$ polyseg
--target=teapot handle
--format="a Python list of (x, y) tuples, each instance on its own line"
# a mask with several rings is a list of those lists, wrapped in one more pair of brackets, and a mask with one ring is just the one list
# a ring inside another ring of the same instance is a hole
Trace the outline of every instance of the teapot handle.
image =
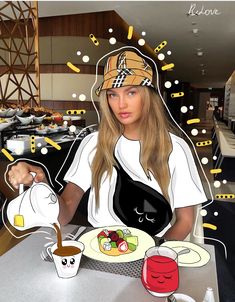
[[(19, 184), (19, 195), (23, 193), (24, 191), (24, 184)], [(36, 175), (36, 173), (34, 172), (30, 172), (31, 176), (32, 174), (33, 180)]]

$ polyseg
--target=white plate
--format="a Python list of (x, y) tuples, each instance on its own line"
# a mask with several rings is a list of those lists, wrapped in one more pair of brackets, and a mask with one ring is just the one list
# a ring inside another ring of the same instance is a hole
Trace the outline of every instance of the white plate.
[[(98, 228), (86, 233), (82, 235), (79, 239), (85, 246), (84, 255), (90, 258), (101, 261), (114, 263), (129, 262), (138, 260), (144, 258), (146, 250), (155, 245), (154, 239), (149, 235), (143, 231), (135, 228), (123, 226), (108, 226), (106, 227)], [(133, 236), (138, 236), (138, 246), (136, 250), (131, 253), (117, 256), (112, 256), (104, 254), (99, 250), (97, 235), (104, 229), (112, 230), (123, 229), (129, 229)]]
[(58, 132), (58, 127), (56, 128), (52, 128), (48, 127), (48, 132), (55, 133), (53, 132)]
[(41, 129), (43, 130), (36, 129), (36, 132), (39, 134), (47, 134), (48, 133), (47, 129)]
[(181, 255), (178, 255), (178, 266), (187, 267), (200, 267), (205, 265), (209, 262), (210, 258), (210, 256), (209, 252), (200, 246), (196, 244), (190, 242), (184, 241), (168, 241), (164, 243), (160, 246), (165, 246), (170, 248), (174, 250), (174, 251), (178, 253), (186, 248), (190, 250), (189, 252)]
[(0, 131), (1, 131), (13, 124), (15, 123), (12, 121), (9, 122), (6, 122), (0, 123)]
[(193, 298), (187, 295), (179, 293), (175, 293), (173, 294), (177, 301), (178, 302), (196, 302)]

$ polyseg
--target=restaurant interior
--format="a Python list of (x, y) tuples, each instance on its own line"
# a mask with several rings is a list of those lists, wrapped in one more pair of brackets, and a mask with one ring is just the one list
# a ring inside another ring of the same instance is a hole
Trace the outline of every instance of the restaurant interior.
[[(230, 297), (235, 297), (230, 286), (234, 280), (235, 256), (235, 241), (232, 235), (235, 228), (234, 220), (235, 184), (235, 64), (234, 56), (235, 2), (226, 1), (125, 1), (0, 1), (0, 166), (0, 179), (1, 207), (5, 201), (13, 200), (19, 193), (8, 186), (5, 173), (10, 165), (23, 159), (30, 162), (40, 162), (49, 171), (55, 190), (60, 191), (64, 173), (68, 168), (80, 143), (85, 136), (98, 129), (99, 119), (99, 101), (94, 91), (102, 77), (105, 55), (119, 48), (127, 46), (137, 49), (154, 61), (158, 69), (159, 77), (156, 82), (173, 119), (184, 133), (192, 150), (195, 154), (195, 159), (208, 201), (197, 213), (196, 226), (190, 238), (193, 242), (214, 244), (216, 248), (216, 257), (223, 255), (226, 246), (228, 255), (220, 275), (224, 274), (226, 280), (224, 287)], [(0, 236), (0, 254), (2, 255), (20, 241), (8, 233), (2, 224)], [(74, 216), (72, 223), (86, 223), (86, 206), (82, 204)], [(220, 288), (220, 301), (231, 301), (225, 293), (222, 297)], [(195, 232), (201, 236), (195, 236)]]

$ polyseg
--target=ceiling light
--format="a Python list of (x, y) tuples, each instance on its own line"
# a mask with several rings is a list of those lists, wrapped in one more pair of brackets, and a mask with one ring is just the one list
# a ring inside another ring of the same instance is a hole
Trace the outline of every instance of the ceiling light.
[(197, 34), (199, 31), (199, 29), (197, 28), (195, 28), (191, 31), (195, 34)]
[(197, 51), (197, 56), (203, 56), (204, 52), (203, 54), (203, 51)]

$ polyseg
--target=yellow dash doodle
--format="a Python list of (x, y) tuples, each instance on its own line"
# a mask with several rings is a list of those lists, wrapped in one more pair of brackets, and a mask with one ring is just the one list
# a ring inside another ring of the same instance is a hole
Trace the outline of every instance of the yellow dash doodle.
[(204, 223), (201, 225), (205, 228), (208, 228), (213, 230), (217, 230), (217, 226), (214, 225), (209, 223)]
[(78, 73), (80, 72), (80, 69), (74, 65), (70, 62), (67, 62), (67, 66), (74, 71)]
[(2, 148), (1, 151), (10, 161), (14, 161), (14, 158), (12, 156), (6, 149)]
[(45, 137), (44, 140), (49, 144), (58, 150), (61, 150), (61, 146), (60, 146), (55, 142), (49, 138), (47, 137)]
[(199, 147), (211, 145), (212, 143), (212, 141), (210, 140), (206, 141), (203, 141), (195, 143), (197, 144), (195, 145)]
[(215, 197), (217, 199), (234, 199), (235, 198), (235, 194), (216, 194)]
[(195, 118), (193, 119), (187, 120), (187, 124), (189, 124), (200, 123), (200, 119), (199, 118)]
[(154, 50), (155, 53), (159, 52), (161, 49), (167, 45), (167, 41), (164, 41), (160, 43)]
[(174, 67), (174, 63), (170, 63), (170, 64), (165, 65), (160, 68), (164, 71), (170, 69), (172, 69)]
[(36, 149), (35, 146), (35, 136), (32, 135), (30, 138), (31, 142), (31, 153), (35, 153)]
[(77, 110), (79, 109), (75, 110), (68, 110), (67, 109), (66, 114), (74, 115), (72, 114), (85, 114), (86, 112), (86, 110), (82, 109)]
[(93, 34), (90, 34), (89, 36), (92, 42), (97, 46), (99, 45), (99, 42)]
[(177, 93), (173, 93), (171, 94), (171, 98), (181, 97), (184, 96), (184, 92), (179, 92)]
[(132, 37), (133, 33), (133, 26), (129, 26), (127, 38), (129, 41)]
[(210, 172), (212, 174), (217, 174), (222, 172), (222, 169), (218, 168), (220, 169), (211, 169)]

